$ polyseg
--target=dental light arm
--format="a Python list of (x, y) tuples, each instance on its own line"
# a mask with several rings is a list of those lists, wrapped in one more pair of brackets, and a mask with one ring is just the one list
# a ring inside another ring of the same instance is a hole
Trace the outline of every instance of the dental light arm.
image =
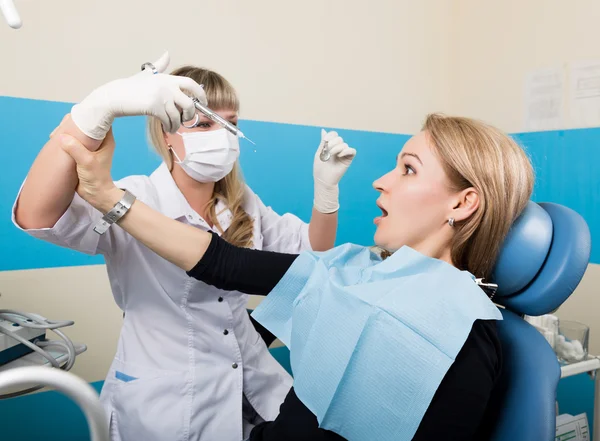
[(0, 0), (0, 10), (6, 21), (11, 28), (18, 29), (22, 26), (22, 22), (18, 12), (14, 4), (13, 0)]

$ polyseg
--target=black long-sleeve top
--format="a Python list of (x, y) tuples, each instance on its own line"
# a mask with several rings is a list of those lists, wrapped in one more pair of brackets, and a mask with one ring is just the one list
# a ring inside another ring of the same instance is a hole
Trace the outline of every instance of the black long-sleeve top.
[[(492, 320), (477, 320), (460, 352), (441, 383), (420, 424), (412, 441), (468, 441), (489, 439), (494, 417), (486, 409), (501, 369), (501, 348), (496, 329), (496, 323)], [(211, 242), (204, 256), (187, 275), (224, 290), (237, 290), (248, 294), (267, 295), (277, 284), (296, 259), (296, 255), (239, 248), (231, 245), (213, 233)], [(252, 430), (250, 441), (341, 441), (346, 440), (336, 433), (319, 428), (316, 416), (299, 400), (292, 387), (280, 408), (280, 413), (274, 421), (261, 423)]]

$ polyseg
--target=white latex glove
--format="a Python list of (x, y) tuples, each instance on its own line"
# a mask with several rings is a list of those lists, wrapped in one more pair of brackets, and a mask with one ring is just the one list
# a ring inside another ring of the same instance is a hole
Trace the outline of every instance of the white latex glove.
[(112, 81), (96, 89), (80, 103), (73, 107), (71, 115), (72, 119), (81, 131), (91, 138), (98, 140), (104, 139), (113, 122), (114, 118), (122, 116), (144, 115), (156, 117), (160, 119), (166, 131), (173, 133), (180, 128), (182, 116), (184, 121), (193, 120), (195, 113), (195, 108), (192, 100), (184, 91), (198, 98), (203, 104), (207, 104), (205, 92), (202, 87), (190, 78), (163, 74), (169, 63), (169, 55), (167, 51), (162, 57), (153, 64), (159, 73), (155, 74), (148, 68), (130, 77)]
[[(316, 210), (322, 213), (333, 213), (339, 209), (339, 189), (338, 184), (350, 165), (356, 154), (356, 150), (349, 147), (337, 133), (333, 131), (328, 133), (324, 129), (321, 132), (321, 142), (315, 155), (313, 168), (314, 182), (314, 206)], [(327, 141), (330, 157), (328, 161), (321, 161), (320, 155), (324, 147), (325, 141)]]

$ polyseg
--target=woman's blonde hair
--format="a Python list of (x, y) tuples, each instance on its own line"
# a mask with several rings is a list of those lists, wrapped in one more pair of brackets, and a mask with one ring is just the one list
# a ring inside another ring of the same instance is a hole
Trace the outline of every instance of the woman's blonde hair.
[[(222, 234), (223, 238), (233, 245), (249, 248), (253, 246), (253, 219), (243, 208), (245, 184), (237, 161), (232, 171), (225, 177), (216, 183), (212, 197), (208, 203), (207, 212), (208, 222), (214, 224)], [(217, 73), (206, 69), (190, 66), (183, 66), (171, 72), (172, 75), (188, 77), (203, 85), (207, 98), (209, 107), (214, 110), (228, 110), (239, 111), (239, 100), (234, 88), (226, 79)], [(169, 169), (172, 170), (174, 163), (172, 153), (164, 138), (164, 134), (161, 122), (156, 118), (148, 118), (148, 130), (150, 141)], [(228, 207), (232, 214), (231, 225), (224, 233), (217, 219), (216, 205), (219, 199)]]
[(455, 233), (451, 247), (452, 262), (459, 268), (470, 272), (477, 277), (489, 278), (491, 274), (501, 246), (513, 223), (525, 208), (532, 194), (534, 181), (534, 172), (529, 158), (523, 149), (510, 137), (494, 127), (473, 119), (432, 114), (428, 116), (422, 129), (429, 135), (433, 150), (441, 161), (454, 190), (459, 191), (472, 187), (477, 190), (480, 202), (477, 210), (466, 220), (454, 223)]

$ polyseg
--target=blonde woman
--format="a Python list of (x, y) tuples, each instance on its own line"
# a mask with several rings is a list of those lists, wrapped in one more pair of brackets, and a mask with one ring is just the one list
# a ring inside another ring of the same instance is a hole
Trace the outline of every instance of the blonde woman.
[[(533, 170), (527, 155), (512, 139), (495, 128), (470, 119), (430, 115), (421, 131), (404, 145), (392, 170), (373, 184), (380, 193), (377, 203), (383, 214), (376, 219), (375, 244), (392, 251), (408, 247), (428, 258), (483, 278), (490, 276), (501, 245), (511, 226), (529, 201), (533, 186)], [(375, 433), (380, 425), (390, 428), (389, 417), (394, 416), (396, 434), (385, 439), (440, 440), (467, 441), (489, 439), (494, 417), (486, 408), (500, 373), (502, 356), (495, 321), (499, 314), (483, 290), (474, 289), (470, 299), (488, 306), (496, 318), (476, 319), (447, 371), (442, 376), (427, 407), (419, 414), (412, 409), (412, 403), (428, 392), (419, 386), (425, 373), (409, 363), (363, 370), (360, 379), (364, 391), (371, 384), (385, 382), (390, 389), (406, 385), (402, 402), (411, 407), (396, 409), (398, 396), (388, 393), (368, 402), (377, 405), (359, 408), (360, 418), (368, 418), (370, 430)], [(266, 295), (285, 277), (286, 298), (297, 293), (299, 280), (285, 274), (299, 256), (243, 249), (231, 246), (217, 236), (173, 221), (137, 200), (119, 222), (119, 226), (160, 255), (184, 270), (191, 276), (214, 286)], [(73, 138), (65, 136), (62, 140), (64, 149), (77, 161), (80, 180), (79, 194), (102, 212), (110, 211), (125, 193), (111, 181), (109, 163), (114, 143), (108, 139), (98, 152), (92, 154)], [(314, 441), (345, 440), (341, 435), (321, 428), (316, 417), (291, 389), (275, 421), (262, 423), (254, 428), (249, 439), (253, 441), (266, 440)], [(399, 353), (393, 360), (414, 359), (422, 352), (410, 345), (402, 345), (394, 336), (382, 345), (390, 353)], [(456, 298), (445, 284), (440, 289), (449, 296), (444, 308), (455, 308), (446, 315), (448, 320), (465, 321), (467, 304), (451, 302)], [(339, 427), (346, 428), (359, 414), (340, 414)], [(303, 386), (321, 389), (322, 378), (316, 377)], [(432, 329), (416, 329), (418, 335), (428, 335)], [(307, 283), (300, 286), (318, 290), (319, 286)], [(406, 426), (414, 427), (414, 434), (406, 434)], [(396, 293), (403, 297), (423, 293)], [(405, 377), (402, 371), (416, 370)], [(408, 315), (424, 315), (416, 310)], [(412, 305), (427, 305), (425, 301)], [(395, 254), (388, 258), (394, 263)]]
[[(125, 441), (152, 440), (241, 441), (259, 421), (274, 419), (292, 383), (289, 376), (272, 357), (246, 312), (247, 294), (222, 290), (190, 278), (183, 270), (155, 254), (128, 233), (102, 222), (102, 214), (75, 193), (78, 181), (75, 163), (62, 149), (54, 136), (37, 156), (15, 205), (14, 222), (34, 237), (89, 254), (103, 253), (115, 301), (124, 312), (124, 320), (116, 354), (100, 396), (109, 416), (112, 439)], [(170, 219), (202, 231), (213, 231), (234, 246), (296, 254), (306, 249), (323, 250), (333, 247), (337, 225), (337, 185), (355, 154), (334, 131), (324, 136), (336, 161), (315, 161), (315, 204), (310, 225), (291, 214), (278, 215), (244, 184), (238, 165), (239, 140), (205, 117), (196, 114), (190, 95), (196, 96), (229, 122), (237, 124), (239, 103), (235, 90), (221, 75), (208, 70), (190, 66), (175, 70), (172, 75), (143, 73), (102, 86), (74, 108), (55, 133), (70, 133), (94, 151), (105, 137), (112, 139), (110, 127), (115, 116), (147, 114), (151, 141), (164, 161), (150, 176), (129, 176), (115, 183)], [(195, 122), (197, 127), (185, 128)]]

